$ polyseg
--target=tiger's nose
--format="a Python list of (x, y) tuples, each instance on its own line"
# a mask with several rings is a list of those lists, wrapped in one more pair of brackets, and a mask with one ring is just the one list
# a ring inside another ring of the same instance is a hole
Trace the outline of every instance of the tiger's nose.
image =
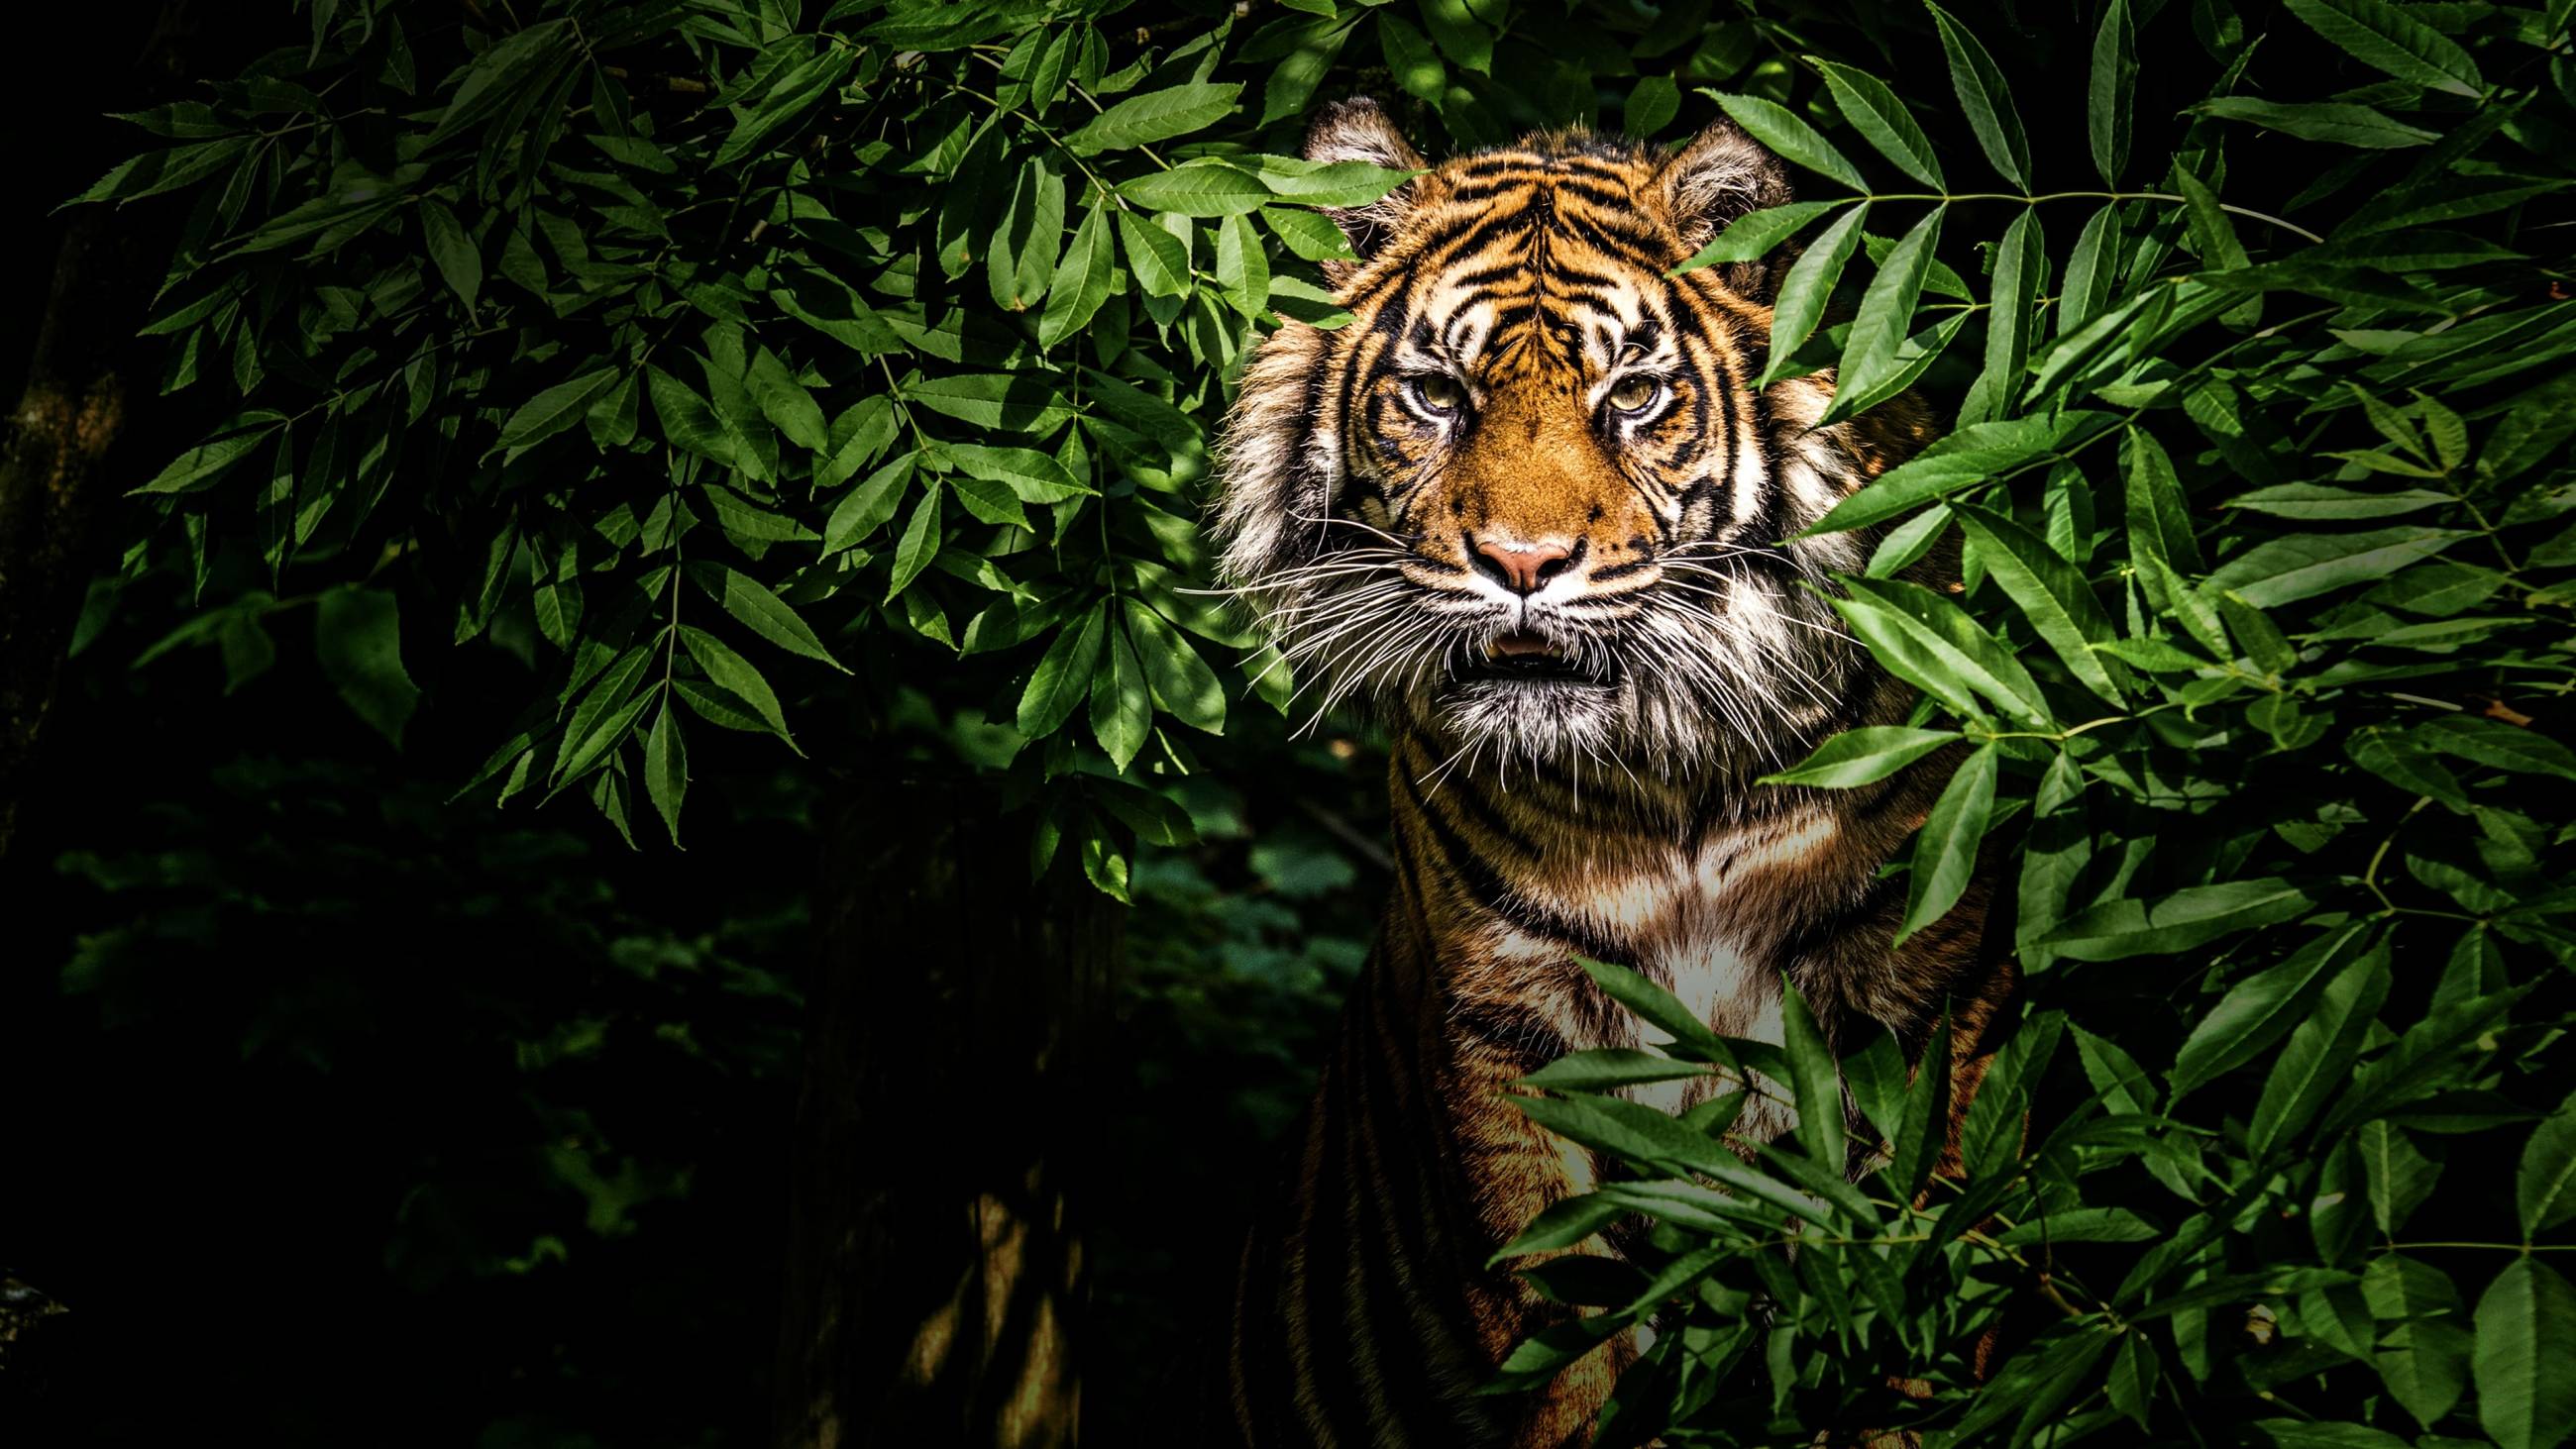
[(1554, 543), (1532, 543), (1491, 535), (1481, 540), (1470, 539), (1470, 553), (1477, 569), (1516, 593), (1525, 595), (1533, 592), (1558, 575), (1573, 567), (1582, 553), (1585, 541), (1579, 540), (1571, 547)]

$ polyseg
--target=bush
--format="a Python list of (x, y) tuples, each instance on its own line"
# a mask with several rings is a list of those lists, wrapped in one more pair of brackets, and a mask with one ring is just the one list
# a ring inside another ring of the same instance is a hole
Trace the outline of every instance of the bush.
[[(1810, 238), (1785, 284), (1770, 375), (1837, 365), (1845, 415), (1911, 387), (1957, 409), (1955, 433), (1841, 505), (1825, 527), (1885, 529), (1871, 568), (1837, 602), (1855, 633), (1925, 696), (1910, 725), (1838, 738), (1783, 779), (1857, 785), (1960, 739), (1973, 747), (1907, 861), (1912, 926), (1944, 913), (1982, 857), (2011, 873), (2024, 1011), (1945, 1165), (1931, 1084), (1912, 1090), (1896, 1045), (1792, 1033), (1784, 1048), (1706, 1039), (1615, 967), (1603, 984), (1677, 1035), (1667, 1054), (1809, 1104), (1848, 1098), (1872, 1130), (1850, 1141), (1830, 1105), (1776, 1145), (1728, 1140), (1723, 1109), (1674, 1122), (1604, 1089), (1638, 1063), (1577, 1056), (1537, 1077), (1530, 1110), (1639, 1171), (1535, 1224), (1514, 1253), (1573, 1242), (1631, 1211), (1655, 1218), (1654, 1261), (1549, 1260), (1528, 1270), (1552, 1294), (1603, 1310), (1524, 1347), (1497, 1388), (1539, 1380), (1612, 1328), (1652, 1319), (1657, 1341), (1621, 1389), (1603, 1442), (1776, 1443), (1877, 1430), (1969, 1439), (2555, 1444), (2576, 1428), (2576, 1294), (2546, 1256), (2576, 1208), (2576, 1108), (2564, 1060), (2573, 754), (2558, 740), (2569, 686), (2576, 324), (2557, 257), (2573, 129), (2567, 9), (2332, 0), (2109, 6), (2021, 26), (1871, 8), (1715, 18), (1706, 0), (1604, 7), (1303, 0), (1274, 15), (1033, 5), (549, 4), (430, 13), (377, 0), (314, 3), (312, 38), (197, 101), (134, 118), (170, 144), (104, 177), (90, 202), (187, 191), (196, 210), (153, 329), (171, 338), (169, 387), (201, 393), (223, 421), (144, 487), (171, 542), (136, 541), (128, 572), (175, 567), (218, 597), (188, 630), (246, 678), (272, 657), (263, 619), (314, 602), (320, 660), (364, 719), (399, 739), (417, 699), (405, 661), (438, 636), (540, 662), (547, 680), (471, 784), (491, 800), (579, 789), (624, 832), (646, 808), (678, 840), (690, 741), (711, 726), (786, 742), (855, 664), (864, 726), (817, 748), (957, 762), (1029, 816), (1037, 866), (1063, 854), (1123, 899), (1133, 844), (1188, 835), (1165, 783), (1202, 764), (1246, 689), (1286, 711), (1296, 682), (1228, 613), (1191, 595), (1209, 433), (1255, 329), (1342, 319), (1311, 267), (1342, 247), (1312, 206), (1367, 201), (1397, 176), (1288, 159), (1313, 103), (1354, 89), (1407, 97), (1416, 135), (1472, 146), (1571, 122), (1675, 140), (1724, 112), (1798, 166), (1806, 199), (1735, 225), (1702, 265)], [(1947, 595), (1893, 577), (1955, 530), (1964, 574)]]

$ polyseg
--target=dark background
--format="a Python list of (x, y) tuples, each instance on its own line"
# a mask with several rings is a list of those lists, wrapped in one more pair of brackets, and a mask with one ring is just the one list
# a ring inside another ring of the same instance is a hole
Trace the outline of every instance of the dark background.
[[(405, 656), (426, 697), (399, 753), (336, 698), (289, 623), (274, 668), (232, 692), (214, 648), (133, 661), (191, 611), (179, 589), (93, 598), (0, 885), (0, 1267), (70, 1310), (29, 1330), (0, 1366), (0, 1439), (14, 1444), (159, 1443), (214, 1434), (272, 1443), (739, 1444), (767, 1435), (803, 980), (817, 953), (810, 919), (834, 770), (799, 771), (773, 746), (700, 745), (687, 850), (627, 847), (584, 800), (504, 809), (444, 803), (488, 749), (488, 697), (523, 697), (533, 685), (502, 650), (443, 651), (423, 626)], [(1383, 875), (1349, 840), (1381, 833), (1375, 763), (1347, 738), (1288, 745), (1276, 720), (1241, 719), (1274, 768), (1201, 784), (1191, 801), (1208, 844), (1139, 858), (1114, 1042), (1094, 1285), (1105, 1343), (1085, 1375), (1090, 1431), (1106, 1444), (1147, 1440), (1189, 1349), (1223, 1320), (1238, 1204), (1266, 1178), (1267, 1146), (1303, 1101), (1315, 1039), (1364, 950)], [(20, 16), (21, 78), (0, 92), (15, 157), (16, 278), (0, 294), (0, 395), (16, 397), (63, 224), (49, 209), (130, 152), (140, 134), (99, 114), (136, 105), (134, 67), (161, 5), (109, 0)], [(150, 469), (191, 421), (145, 405), (112, 467)], [(191, 65), (215, 73), (259, 38), (219, 16)]]

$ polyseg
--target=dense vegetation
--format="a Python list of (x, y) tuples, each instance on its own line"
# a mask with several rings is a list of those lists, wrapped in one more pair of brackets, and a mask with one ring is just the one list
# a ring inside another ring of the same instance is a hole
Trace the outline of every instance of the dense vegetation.
[[(1651, 1262), (1556, 1257), (1529, 1270), (1550, 1294), (1604, 1310), (1523, 1349), (1496, 1391), (1548, 1374), (1611, 1327), (1654, 1318), (1656, 1347), (1623, 1386), (1604, 1442), (1807, 1443), (1817, 1432), (1914, 1429), (1940, 1441), (2553, 1445), (2576, 1431), (2576, 1293), (2551, 1258), (2576, 1207), (2568, 885), (2575, 309), (2561, 262), (2576, 108), (2568, 7), (2335, 0), (1973, 11), (1303, 0), (1277, 8), (715, 3), (309, 4), (310, 32), (187, 100), (131, 116), (155, 145), (79, 198), (186, 215), (148, 326), (187, 436), (133, 470), (136, 498), (79, 633), (68, 758), (105, 772), (170, 731), (166, 829), (48, 817), (82, 939), (63, 986), (126, 1028), (242, 1053), (284, 1101), (326, 1072), (398, 1079), (463, 1041), (513, 1060), (450, 1073), (481, 1117), (431, 1103), (370, 1166), (404, 1204), (381, 1261), (411, 1292), (475, 1282), (465, 1423), (513, 1440), (680, 1437), (600, 1402), (658, 1377), (526, 1324), (658, 1271), (633, 1251), (760, 1222), (739, 1131), (785, 1109), (803, 867), (827, 796), (890, 771), (962, 780), (1051, 872), (1134, 902), (1106, 1243), (1092, 1436), (1147, 1443), (1180, 1382), (1210, 1266), (1365, 928), (1371, 772), (1363, 743), (1289, 741), (1315, 701), (1203, 584), (1196, 516), (1230, 379), (1258, 328), (1341, 320), (1313, 270), (1343, 245), (1314, 207), (1366, 201), (1400, 176), (1293, 159), (1304, 114), (1353, 90), (1396, 98), (1428, 152), (1579, 123), (1670, 141), (1727, 114), (1794, 164), (1800, 200), (1736, 223), (1700, 264), (1804, 245), (1781, 294), (1769, 375), (1837, 365), (1845, 416), (1913, 387), (1957, 428), (1826, 521), (1885, 535), (1836, 607), (1925, 701), (1911, 725), (1836, 740), (1790, 778), (1863, 784), (1963, 739), (1973, 747), (1905, 862), (1914, 926), (1947, 910), (1980, 860), (2003, 873), (2028, 990), (1949, 1172), (1893, 1042), (1822, 1042), (1795, 1011), (1785, 1047), (1715, 1040), (1615, 965), (1597, 977), (1674, 1040), (1662, 1055), (1573, 1057), (1541, 1075), (1526, 1109), (1638, 1171), (1534, 1226), (1522, 1250), (1569, 1244), (1628, 1212), (1656, 1219)], [(1726, 1138), (1734, 1096), (1677, 1122), (1619, 1100), (1614, 1087), (1704, 1063), (1809, 1104), (1850, 1099), (1884, 1141), (1850, 1141), (1831, 1109), (1758, 1152)], [(688, 1340), (756, 1382), (775, 1253), (765, 1245), (711, 1280), (746, 1303)], [(693, 1396), (683, 1434), (739, 1438), (758, 1406)], [(1892, 576), (1955, 538), (1964, 566), (1946, 594)]]

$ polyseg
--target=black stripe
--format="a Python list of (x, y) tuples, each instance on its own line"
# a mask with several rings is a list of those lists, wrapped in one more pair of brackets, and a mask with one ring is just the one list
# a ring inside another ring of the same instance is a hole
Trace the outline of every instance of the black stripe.
[(1397, 778), (1414, 808), (1442, 868), (1453, 877), (1476, 903), (1519, 931), (1539, 938), (1557, 941), (1591, 958), (1634, 966), (1634, 959), (1624, 946), (1558, 913), (1524, 900), (1506, 884), (1495, 870), (1426, 805), (1420, 791), (1408, 775), (1400, 773)]

